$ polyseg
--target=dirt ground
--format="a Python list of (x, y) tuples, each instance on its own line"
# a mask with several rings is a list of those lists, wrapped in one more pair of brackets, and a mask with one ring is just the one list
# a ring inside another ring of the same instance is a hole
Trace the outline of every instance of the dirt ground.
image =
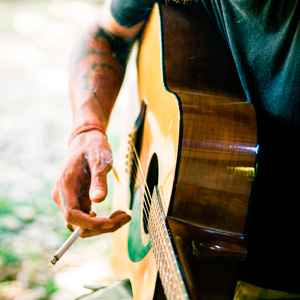
[[(102, 1), (56, 1), (52, 0), (10, 1), (1, 0), (0, 6), (0, 215), (0, 300), (34, 300), (38, 299), (65, 300), (72, 299), (89, 291), (82, 286), (86, 284), (106, 285), (114, 280), (110, 262), (110, 236), (106, 235), (77, 241), (66, 255), (54, 266), (50, 265), (50, 260), (57, 249), (68, 236), (62, 216), (50, 198), (50, 194), (65, 153), (71, 128), (71, 112), (68, 95), (68, 80), (67, 67), (71, 49), (86, 27), (96, 20)], [(113, 150), (117, 147), (118, 141), (117, 130), (111, 128), (110, 138)], [(104, 213), (110, 213), (110, 196), (98, 209)]]

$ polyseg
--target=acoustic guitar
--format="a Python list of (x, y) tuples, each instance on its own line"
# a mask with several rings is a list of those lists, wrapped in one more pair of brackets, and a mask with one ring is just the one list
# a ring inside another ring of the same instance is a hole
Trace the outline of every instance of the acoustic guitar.
[(193, 10), (187, 11), (173, 7), (155, 4), (140, 41), (137, 57), (138, 109), (133, 100), (129, 107), (129, 111), (137, 111), (137, 115), (130, 120), (132, 127), (124, 136), (127, 141), (121, 148), (118, 169), (121, 184), (116, 186), (114, 193), (114, 208), (127, 210), (132, 216), (131, 222), (113, 234), (113, 265), (118, 279), (130, 278), (135, 299), (233, 299), (239, 263), (246, 258), (247, 245), (244, 233), (251, 190), (254, 178), (257, 152), (256, 117), (253, 105), (246, 101), (234, 63), (225, 41), (211, 21)]

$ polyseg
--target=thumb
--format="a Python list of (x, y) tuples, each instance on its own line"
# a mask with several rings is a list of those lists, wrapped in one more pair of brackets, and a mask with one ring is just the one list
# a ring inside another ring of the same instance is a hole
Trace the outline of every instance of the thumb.
[(96, 202), (100, 202), (104, 200), (107, 194), (107, 180), (106, 176), (107, 172), (106, 173), (102, 172), (96, 172), (93, 174), (91, 174), (91, 184), (89, 193), (91, 201)]
[(96, 202), (100, 202), (104, 200), (106, 196), (107, 192), (107, 174), (110, 170), (112, 166), (112, 153), (108, 145), (105, 148), (101, 143), (101, 147), (94, 152), (88, 154), (90, 155), (84, 155), (88, 163), (91, 175), (91, 182), (89, 194), (91, 201)]
[(109, 170), (109, 168), (104, 168), (106, 169), (101, 172), (99, 172), (95, 171), (91, 173), (91, 182), (89, 194), (91, 201), (96, 202), (100, 202), (104, 200), (107, 194), (107, 174)]

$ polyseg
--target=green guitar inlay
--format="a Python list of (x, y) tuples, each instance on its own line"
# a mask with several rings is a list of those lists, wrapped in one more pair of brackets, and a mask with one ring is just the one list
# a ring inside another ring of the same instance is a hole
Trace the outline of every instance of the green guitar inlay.
[(128, 253), (130, 258), (132, 262), (137, 262), (143, 259), (149, 251), (151, 247), (150, 239), (146, 238), (143, 242), (142, 237), (142, 232), (144, 232), (142, 218), (142, 211), (141, 213), (142, 208), (143, 192), (141, 188), (137, 187), (134, 192), (133, 199), (133, 204), (131, 218), (132, 218), (129, 226), (128, 249)]

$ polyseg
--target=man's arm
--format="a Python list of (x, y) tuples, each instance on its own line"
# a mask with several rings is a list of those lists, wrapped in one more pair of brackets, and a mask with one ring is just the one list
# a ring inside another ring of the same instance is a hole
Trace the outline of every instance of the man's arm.
[[(105, 5), (103, 9), (100, 23), (90, 28), (72, 55), (70, 67), (70, 93), (73, 115), (73, 130), (85, 124), (96, 124), (106, 130), (111, 112), (123, 81), (128, 54), (135, 39), (143, 25), (143, 21), (130, 28), (122, 27), (116, 22), (111, 14), (109, 5)], [(98, 218), (90, 217), (91, 201), (100, 202), (105, 199), (107, 192), (106, 176), (112, 166), (112, 155), (111, 150), (104, 134), (98, 130), (91, 130), (79, 134), (70, 141), (68, 151), (52, 194), (52, 198), (63, 213), (67, 222), (80, 227), (85, 230), (82, 236), (89, 236), (114, 231), (130, 220), (129, 216), (123, 211), (114, 212), (109, 218)]]
[(142, 28), (143, 22), (140, 23), (130, 28), (126, 28), (119, 25), (114, 19), (110, 12), (109, 5), (105, 5), (102, 12), (100, 23), (90, 28), (75, 50), (72, 56), (70, 70), (70, 84), (71, 98), (74, 117), (74, 126), (75, 128), (85, 123), (90, 123), (99, 122), (102, 126), (106, 128), (111, 111), (123, 80), (127, 58), (132, 45), (136, 36)]

